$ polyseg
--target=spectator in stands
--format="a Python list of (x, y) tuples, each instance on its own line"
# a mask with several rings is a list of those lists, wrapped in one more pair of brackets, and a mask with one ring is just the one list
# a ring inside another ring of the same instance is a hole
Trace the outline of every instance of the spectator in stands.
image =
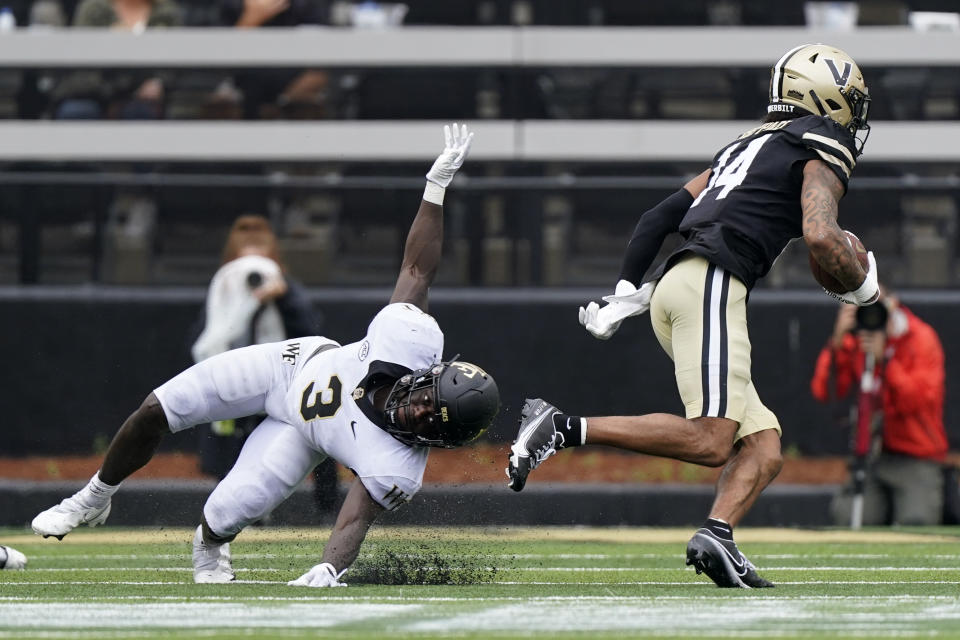
[(221, 0), (220, 4), (222, 24), (246, 28), (266, 26), (295, 26), (307, 24), (327, 24), (329, 16), (328, 2), (322, 0)]
[(66, 18), (64, 10), (61, 4), (58, 0), (36, 0), (30, 8), (29, 23), (30, 27), (62, 27), (66, 26)]
[[(165, 79), (162, 74), (145, 71), (129, 71), (105, 73), (96, 69), (73, 72), (62, 79), (52, 92), (54, 119), (100, 119), (105, 117), (137, 120), (162, 118), (164, 109)], [(172, 0), (83, 0), (76, 8), (72, 24), (79, 27), (98, 27), (118, 29), (137, 33), (149, 28), (181, 26), (182, 22), (180, 7)]]
[(0, 545), (0, 570), (15, 570), (24, 569), (27, 564), (27, 559), (24, 554), (8, 546)]
[[(329, 79), (327, 72), (320, 70), (282, 70), (272, 69), (266, 72), (256, 71), (240, 73), (236, 75), (236, 84), (245, 97), (245, 117), (249, 119), (318, 119), (326, 116), (326, 95)], [(329, 8), (327, 2), (310, 0), (221, 0), (221, 21), (223, 25), (233, 25), (239, 28), (253, 28), (277, 26), (321, 25), (329, 22)]]
[[(866, 443), (874, 439), (873, 453), (869, 455), (863, 497), (863, 525), (929, 525), (940, 523), (943, 503), (943, 464), (949, 447), (943, 421), (944, 389), (944, 353), (936, 331), (899, 302), (896, 295), (882, 289), (881, 302), (870, 307), (843, 307), (838, 312), (832, 334), (819, 355), (811, 384), (813, 396), (821, 402), (853, 395), (858, 397), (857, 430), (865, 429)], [(849, 525), (851, 520), (851, 489), (848, 485), (834, 500), (832, 511), (837, 524)]]
[[(267, 219), (258, 215), (243, 215), (236, 219), (229, 232), (222, 256), (222, 266), (212, 278), (205, 307), (198, 324), (202, 329), (190, 350), (196, 363), (230, 349), (319, 334), (321, 322), (300, 284), (286, 275), (280, 255), (278, 240)], [(247, 437), (263, 419), (263, 415), (213, 422), (209, 431), (201, 431), (201, 464), (203, 471), (222, 479), (233, 466)], [(314, 469), (315, 495), (318, 507), (324, 512), (332, 511), (338, 499), (336, 463), (329, 457)]]

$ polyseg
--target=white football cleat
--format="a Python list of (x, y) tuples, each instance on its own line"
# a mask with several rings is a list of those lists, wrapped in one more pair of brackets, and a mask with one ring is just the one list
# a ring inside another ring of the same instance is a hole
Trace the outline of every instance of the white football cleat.
[(0, 563), (0, 569), (13, 570), (20, 570), (25, 568), (28, 560), (24, 554), (10, 547), (0, 545), (0, 550), (5, 552), (6, 557), (4, 561)]
[(202, 526), (198, 526), (193, 541), (193, 552), (194, 582), (198, 584), (222, 584), (236, 580), (232, 567), (229, 543), (225, 543), (221, 545), (209, 545), (204, 542), (202, 534)]
[(62, 501), (57, 505), (38, 514), (32, 521), (32, 528), (35, 533), (44, 537), (56, 537), (60, 540), (78, 526), (82, 524), (94, 527), (104, 523), (111, 512), (111, 503), (109, 499), (105, 506), (95, 507), (89, 506), (80, 497), (81, 491)]

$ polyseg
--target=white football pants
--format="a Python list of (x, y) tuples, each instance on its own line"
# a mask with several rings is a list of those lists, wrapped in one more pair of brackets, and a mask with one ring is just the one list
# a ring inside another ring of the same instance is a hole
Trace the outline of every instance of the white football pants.
[(314, 467), (326, 458), (325, 454), (312, 448), (295, 428), (283, 422), (267, 417), (256, 428), (247, 439), (235, 465), (209, 496), (202, 512), (212, 532), (223, 537), (234, 536), (247, 526), (260, 520), (288, 498)]

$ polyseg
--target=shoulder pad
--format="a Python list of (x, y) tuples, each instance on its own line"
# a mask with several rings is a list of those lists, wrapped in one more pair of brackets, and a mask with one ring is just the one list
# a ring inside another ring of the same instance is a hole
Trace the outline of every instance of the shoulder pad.
[(364, 341), (368, 346), (368, 356), (372, 359), (396, 363), (413, 370), (421, 369), (441, 360), (444, 341), (443, 334), (433, 317), (413, 305), (405, 303), (395, 303), (387, 306), (378, 313), (370, 324)]
[(846, 130), (828, 117), (814, 116), (805, 116), (794, 120), (783, 130), (797, 143), (817, 153), (820, 159), (827, 163), (842, 180), (846, 184), (856, 163), (855, 138)]

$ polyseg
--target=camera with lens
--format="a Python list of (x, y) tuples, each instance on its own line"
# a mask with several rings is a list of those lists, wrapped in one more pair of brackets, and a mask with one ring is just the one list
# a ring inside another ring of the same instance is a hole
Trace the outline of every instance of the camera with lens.
[(250, 271), (247, 276), (246, 281), (248, 288), (252, 290), (260, 287), (264, 280), (262, 274), (256, 271)]
[(881, 330), (885, 331), (889, 313), (887, 307), (881, 302), (877, 302), (872, 304), (858, 307), (856, 311), (856, 330), (876, 331)]

